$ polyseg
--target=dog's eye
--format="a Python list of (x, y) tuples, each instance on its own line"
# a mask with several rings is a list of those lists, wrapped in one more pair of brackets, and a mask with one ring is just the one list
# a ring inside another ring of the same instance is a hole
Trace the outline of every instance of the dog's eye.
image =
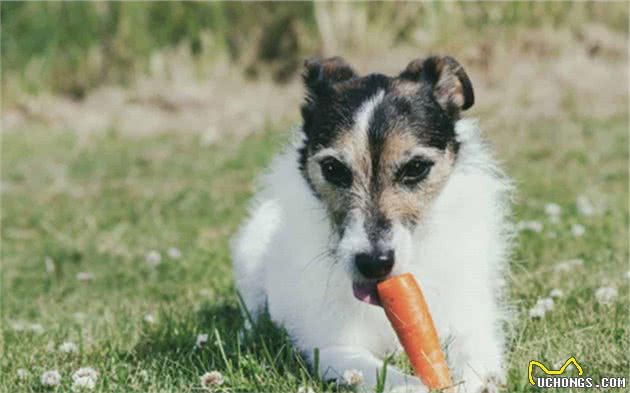
[(321, 161), (320, 165), (324, 178), (330, 183), (336, 186), (341, 187), (349, 187), (352, 183), (352, 173), (349, 168), (348, 168), (338, 160), (332, 157), (328, 157)]
[(417, 184), (425, 178), (429, 174), (430, 170), (434, 163), (425, 159), (419, 158), (414, 158), (403, 166), (398, 172), (396, 176), (397, 181), (407, 186), (413, 186)]

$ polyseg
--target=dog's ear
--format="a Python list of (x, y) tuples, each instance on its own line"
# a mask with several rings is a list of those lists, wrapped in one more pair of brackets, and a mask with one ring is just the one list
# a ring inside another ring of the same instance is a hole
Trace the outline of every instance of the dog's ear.
[(431, 87), (431, 91), (435, 99), (441, 107), (450, 113), (455, 113), (470, 108), (474, 103), (474, 94), (472, 84), (463, 68), (456, 60), (449, 56), (433, 56), (426, 59), (417, 59), (411, 62), (399, 76), (402, 79), (426, 84)]
[(357, 75), (350, 65), (342, 57), (330, 57), (332, 58), (322, 59), (317, 58), (307, 59), (304, 64), (305, 68), (303, 76), (304, 84), (311, 92), (316, 92), (321, 86), (329, 86), (339, 82), (345, 81), (357, 76)]
[(327, 121), (320, 116), (316, 115), (317, 109), (321, 106), (330, 105), (334, 105), (335, 97), (335, 85), (349, 80), (358, 76), (352, 68), (345, 60), (340, 57), (333, 57), (324, 59), (313, 58), (305, 61), (305, 69), (303, 74), (303, 78), (306, 89), (306, 96), (305, 101), (301, 108), (301, 112), (303, 119), (303, 129), (309, 138), (317, 134), (323, 130), (326, 131), (330, 127), (321, 127), (317, 125)]

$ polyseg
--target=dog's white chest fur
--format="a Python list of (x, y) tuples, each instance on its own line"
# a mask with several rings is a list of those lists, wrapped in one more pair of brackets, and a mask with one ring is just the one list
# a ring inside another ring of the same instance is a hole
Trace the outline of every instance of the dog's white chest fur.
[[(330, 254), (331, 229), (324, 206), (312, 193), (298, 168), (297, 146), (291, 146), (273, 161), (267, 174), (262, 177), (259, 191), (252, 205), (249, 219), (243, 226), (233, 244), (234, 273), (237, 287), (248, 309), (255, 316), (267, 306), (272, 319), (285, 327), (297, 346), (310, 358), (315, 347), (320, 349), (320, 370), (325, 378), (336, 378), (349, 368), (363, 370), (366, 384), (374, 384), (375, 370), (384, 356), (398, 349), (398, 342), (381, 308), (361, 302), (353, 296), (351, 278), (345, 267)], [(463, 379), (468, 388), (476, 389), (485, 383), (480, 378), (492, 375), (502, 376), (503, 340), (500, 325), (504, 312), (500, 305), (500, 292), (509, 242), (509, 229), (505, 219), (510, 185), (501, 174), (480, 138), (476, 122), (461, 119), (456, 125), (457, 138), (461, 144), (455, 168), (443, 189), (413, 234), (408, 265), (397, 268), (396, 273), (408, 271), (414, 274), (423, 290), (441, 339), (449, 342), (447, 355), (456, 380)], [(393, 369), (387, 374), (390, 387), (412, 386), (420, 392), (425, 387), (418, 381)]]

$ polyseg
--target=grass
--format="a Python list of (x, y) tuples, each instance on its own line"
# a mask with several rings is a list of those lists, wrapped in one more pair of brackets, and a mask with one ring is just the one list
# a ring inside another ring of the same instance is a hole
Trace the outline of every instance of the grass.
[[(208, 370), (220, 370), (226, 377), (225, 391), (293, 392), (307, 383), (320, 392), (337, 389), (316, 379), (281, 330), (264, 320), (254, 331), (246, 333), (231, 275), (228, 240), (245, 214), (253, 180), (288, 136), (272, 131), (248, 137), (242, 144), (228, 139), (217, 146), (203, 147), (194, 136), (166, 135), (137, 138), (110, 133), (85, 135), (40, 129), (2, 135), (2, 325), (0, 371), (0, 392), (45, 392), (38, 379), (44, 370), (57, 369), (63, 374), (59, 392), (70, 390), (72, 372), (83, 365), (99, 370), (98, 392), (199, 392), (199, 376)], [(541, 233), (522, 231), (517, 239), (511, 272), (509, 301), (515, 308), (515, 318), (508, 328), (508, 392), (533, 392), (527, 382), (527, 363), (534, 358), (550, 366), (575, 355), (589, 377), (630, 375), (628, 308), (628, 158), (627, 120), (624, 116), (597, 121), (577, 117), (570, 122), (529, 124), (524, 128), (490, 132), (511, 175), (516, 179), (519, 191), (514, 220), (538, 220), (545, 226)], [(552, 288), (561, 288), (566, 296), (556, 301), (555, 309), (542, 320), (529, 320), (528, 311), (539, 297), (547, 296)], [(588, 218), (577, 213), (575, 200), (581, 193), (606, 207), (601, 213)], [(617, 287), (620, 295), (612, 305), (602, 306), (595, 301), (594, 292), (602, 285)], [(567, 274), (554, 272), (555, 262), (582, 257), (584, 266)], [(543, 211), (547, 202), (556, 202), (563, 208), (560, 223), (552, 224)], [(163, 261), (153, 269), (144, 260), (149, 250), (161, 251)], [(61, 353), (57, 347), (67, 340), (78, 344), (77, 353)], [(19, 330), (18, 323), (42, 325), (43, 333)], [(579, 239), (571, 235), (570, 226), (579, 223), (587, 229)], [(194, 348), (197, 334), (207, 333), (210, 341), (201, 348)], [(166, 256), (168, 247), (177, 247), (183, 255), (178, 260)], [(77, 273), (90, 272), (94, 279), (80, 282)], [(19, 367), (30, 371), (25, 381), (17, 378)], [(53, 261), (54, 271), (46, 272), (45, 258)], [(150, 314), (154, 322), (144, 320)]]

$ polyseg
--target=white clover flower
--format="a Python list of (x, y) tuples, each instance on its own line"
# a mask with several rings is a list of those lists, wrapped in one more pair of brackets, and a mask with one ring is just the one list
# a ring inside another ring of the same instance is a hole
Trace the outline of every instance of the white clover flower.
[(155, 323), (156, 319), (155, 318), (152, 314), (146, 314), (145, 316), (144, 314), (143, 320), (147, 323), (151, 324)]
[(584, 263), (582, 259), (579, 259), (575, 258), (577, 259), (572, 259), (564, 261), (558, 263), (553, 267), (554, 271), (559, 272), (570, 272), (574, 270), (582, 267)]
[(308, 386), (300, 386), (297, 391), (296, 393), (315, 393), (314, 389), (312, 387)]
[(47, 256), (44, 259), (45, 268), (46, 272), (50, 274), (56, 271), (55, 266), (54, 260), (51, 257)]
[(617, 289), (613, 287), (601, 287), (595, 292), (595, 296), (599, 304), (603, 305), (607, 305), (613, 303), (618, 294)]
[(563, 297), (564, 294), (562, 290), (560, 289), (555, 288), (550, 291), (550, 295), (548, 295), (552, 298), (559, 298)]
[(98, 379), (98, 372), (94, 368), (90, 367), (82, 367), (74, 372), (72, 375), (73, 384), (71, 389), (76, 392), (80, 391), (89, 390), (93, 390), (95, 386)]
[(195, 347), (198, 348), (199, 348), (205, 345), (208, 341), (208, 334), (198, 334), (196, 338), (196, 342)]
[(539, 319), (544, 317), (546, 313), (551, 311), (554, 307), (554, 302), (552, 298), (548, 297), (546, 298), (539, 298), (533, 307), (529, 310), (529, 317), (533, 319)]
[(577, 197), (576, 202), (576, 207), (579, 213), (580, 214), (586, 216), (591, 216), (595, 214), (595, 208), (587, 196), (581, 195)]
[(94, 277), (92, 273), (88, 272), (80, 272), (76, 274), (76, 279), (79, 281), (86, 282), (84, 281), (89, 281), (93, 280)]
[(41, 334), (44, 332), (44, 328), (41, 324), (35, 323), (28, 325), (28, 330), (33, 333), (36, 334)]
[(174, 247), (170, 247), (167, 251), (167, 255), (172, 259), (178, 259), (182, 256), (181, 252), (178, 248)]
[(533, 220), (529, 221), (519, 221), (517, 224), (517, 230), (522, 231), (526, 230), (534, 232), (539, 233), (543, 230), (543, 225), (540, 221), (536, 221)]
[(223, 375), (218, 371), (210, 371), (212, 372), (207, 372), (200, 377), (200, 382), (203, 388), (210, 390), (216, 387), (223, 385), (224, 381)]
[(579, 224), (573, 224), (571, 228), (571, 232), (574, 237), (580, 237), (584, 235), (585, 233), (585, 228), (583, 225)]
[(559, 272), (570, 272), (571, 270), (571, 266), (566, 262), (559, 262), (553, 267), (554, 271)]
[(96, 384), (96, 380), (88, 377), (79, 377), (73, 380), (72, 389), (73, 392), (79, 392), (87, 390), (92, 390), (94, 389)]
[(72, 376), (73, 380), (77, 379), (78, 378), (87, 377), (95, 380), (98, 379), (99, 374), (98, 371), (91, 367), (82, 367), (75, 371)]
[(139, 371), (138, 375), (143, 381), (147, 381), (149, 378), (149, 374), (147, 370), (142, 369), (142, 370)]
[(198, 293), (200, 296), (209, 297), (211, 297), (213, 292), (209, 289), (207, 288), (203, 288), (199, 290)]
[(343, 376), (343, 380), (344, 384), (349, 385), (355, 386), (361, 384), (363, 381), (363, 373), (359, 370), (353, 369), (349, 369), (344, 371)]
[(98, 371), (97, 371), (91, 367), (82, 367), (76, 371), (72, 375), (72, 391), (77, 392), (88, 390), (92, 390), (96, 386), (96, 382), (98, 379)]
[(541, 306), (537, 304), (529, 310), (529, 317), (532, 319), (541, 319), (545, 316), (546, 310)]
[(542, 298), (537, 301), (537, 305), (543, 308), (546, 312), (549, 311), (553, 310), (554, 306), (554, 301), (552, 298), (548, 297), (546, 298)]
[(545, 212), (549, 218), (558, 218), (561, 214), (561, 208), (558, 204), (554, 203), (549, 203), (545, 205)]
[(27, 325), (23, 322), (19, 321), (12, 321), (10, 324), (12, 330), (13, 330), (16, 332), (21, 332), (27, 329)]
[(75, 353), (78, 351), (78, 347), (75, 343), (67, 341), (68, 342), (63, 342), (58, 348), (59, 351), (63, 353)]
[(80, 322), (86, 319), (86, 314), (82, 312), (76, 312), (72, 314), (74, 319), (78, 322)]
[(23, 381), (28, 379), (29, 375), (29, 371), (23, 368), (20, 368), (16, 370), (16, 372), (18, 379)]
[(208, 147), (216, 143), (219, 138), (219, 133), (214, 125), (210, 125), (200, 136), (199, 142), (202, 147)]
[(161, 255), (158, 251), (154, 250), (150, 250), (152, 251), (147, 252), (145, 256), (145, 260), (147, 264), (151, 267), (155, 267), (159, 265), (161, 262)]
[(41, 376), (40, 381), (43, 386), (50, 387), (55, 387), (59, 385), (61, 381), (61, 374), (56, 370), (49, 370), (44, 372)]
[(10, 324), (12, 330), (16, 331), (17, 332), (21, 332), (28, 331), (35, 334), (40, 334), (44, 332), (44, 328), (41, 324), (35, 323), (28, 323), (21, 321), (12, 321)]

